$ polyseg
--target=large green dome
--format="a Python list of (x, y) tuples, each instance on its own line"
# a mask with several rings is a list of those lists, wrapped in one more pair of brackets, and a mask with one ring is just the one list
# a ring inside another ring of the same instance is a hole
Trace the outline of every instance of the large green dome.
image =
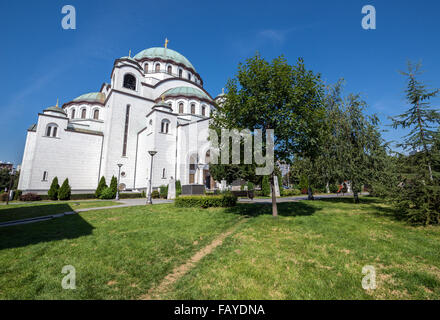
[(149, 59), (159, 58), (165, 60), (171, 60), (184, 65), (189, 68), (193, 69), (195, 72), (196, 70), (194, 67), (186, 57), (175, 51), (167, 48), (161, 47), (154, 47), (152, 48), (146, 49), (140, 52), (136, 55), (135, 55), (134, 59), (140, 60), (144, 58), (151, 58)]
[(163, 93), (164, 98), (165, 97), (176, 97), (180, 96), (191, 97), (196, 97), (207, 100), (212, 101), (212, 99), (204, 92), (198, 89), (191, 87), (177, 87), (168, 90)]

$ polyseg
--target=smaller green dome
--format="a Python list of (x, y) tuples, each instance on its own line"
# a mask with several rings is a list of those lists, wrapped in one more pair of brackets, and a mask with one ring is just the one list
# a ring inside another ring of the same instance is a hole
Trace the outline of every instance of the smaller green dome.
[(55, 112), (60, 113), (66, 116), (67, 116), (67, 113), (61, 108), (57, 106), (51, 106), (53, 107), (49, 107), (44, 110), (44, 112), (47, 111)]
[(101, 92), (92, 92), (90, 93), (84, 94), (74, 99), (73, 101), (80, 101), (93, 102), (91, 103), (95, 102), (103, 104), (105, 102), (106, 98), (105, 94)]
[(163, 96), (168, 97), (175, 97), (179, 96), (194, 97), (211, 101), (213, 100), (204, 92), (199, 89), (191, 87), (177, 87), (168, 90), (163, 93)]

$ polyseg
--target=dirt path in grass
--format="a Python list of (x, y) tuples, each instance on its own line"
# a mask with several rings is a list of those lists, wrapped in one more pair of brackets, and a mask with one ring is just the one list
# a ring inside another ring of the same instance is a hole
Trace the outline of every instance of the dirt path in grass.
[(200, 250), (195, 254), (185, 263), (177, 267), (169, 274), (165, 277), (159, 285), (150, 289), (147, 294), (140, 296), (140, 300), (151, 300), (160, 299), (161, 294), (167, 292), (172, 285), (183, 276), (192, 269), (193, 269), (198, 262), (207, 255), (211, 253), (218, 246), (222, 245), (223, 241), (233, 233), (238, 227), (240, 225), (246, 221), (244, 218), (228, 230), (216, 237), (211, 243)]

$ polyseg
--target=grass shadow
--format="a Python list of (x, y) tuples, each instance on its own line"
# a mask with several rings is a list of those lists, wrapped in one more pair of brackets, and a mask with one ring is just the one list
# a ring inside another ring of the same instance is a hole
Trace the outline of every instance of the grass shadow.
[(23, 205), (17, 206), (13, 205), (7, 206), (2, 206), (0, 209), (0, 223), (17, 220), (27, 219), (56, 214), (74, 211), (75, 203), (61, 203), (59, 204), (51, 204), (43, 205), (45, 204), (29, 205)]
[[(278, 216), (309, 216), (315, 213), (316, 211), (321, 209), (311, 205), (305, 202), (284, 202), (280, 203), (277, 203), (278, 211)], [(268, 203), (250, 203), (248, 204), (240, 203), (233, 207), (227, 208), (226, 211), (235, 214), (248, 216), (255, 217), (261, 215), (272, 215), (272, 204)]]
[(68, 239), (72, 239), (92, 234), (94, 227), (87, 222), (79, 214), (75, 214), (55, 219), (20, 225), (12, 226), (0, 227), (0, 250), (27, 246), (44, 242), (48, 242)]

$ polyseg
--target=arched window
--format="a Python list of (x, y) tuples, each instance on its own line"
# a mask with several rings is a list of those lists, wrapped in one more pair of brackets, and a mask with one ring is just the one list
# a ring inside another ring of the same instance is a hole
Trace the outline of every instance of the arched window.
[(71, 114), (71, 119), (74, 119), (75, 117), (75, 109), (72, 109)]
[(184, 113), (184, 107), (183, 103), (179, 103), (179, 113)]
[(206, 153), (205, 158), (205, 163), (209, 164), (210, 162), (210, 151), (209, 149)]
[(163, 168), (162, 173), (162, 179), (166, 179), (166, 170), (167, 169)]
[(81, 118), (84, 119), (86, 118), (86, 109), (82, 109), (81, 112)]
[(169, 127), (170, 121), (166, 119), (164, 119), (163, 121), (162, 119), (161, 126), (161, 133), (168, 133), (169, 129)]
[(53, 123), (51, 123), (47, 125), (46, 132), (46, 136), (49, 137), (57, 137), (58, 129), (58, 125)]
[(206, 106), (202, 106), (202, 115), (205, 116), (206, 116)]
[(160, 72), (160, 64), (156, 64), (155, 68), (155, 72)]
[(195, 114), (195, 104), (193, 104), (195, 103), (191, 104), (191, 114)]
[(100, 110), (96, 109), (95, 108), (93, 117), (95, 120), (99, 120), (99, 111)]
[(148, 73), (148, 64), (147, 62), (144, 66), (144, 69), (145, 73)]
[(129, 74), (126, 74), (124, 77), (123, 87), (128, 88), (126, 89), (136, 90), (136, 79), (133, 75)]
[(168, 74), (172, 74), (172, 67), (170, 66), (167, 67), (167, 72)]
[(183, 72), (182, 69), (179, 69), (179, 78), (183, 78), (182, 77)]

